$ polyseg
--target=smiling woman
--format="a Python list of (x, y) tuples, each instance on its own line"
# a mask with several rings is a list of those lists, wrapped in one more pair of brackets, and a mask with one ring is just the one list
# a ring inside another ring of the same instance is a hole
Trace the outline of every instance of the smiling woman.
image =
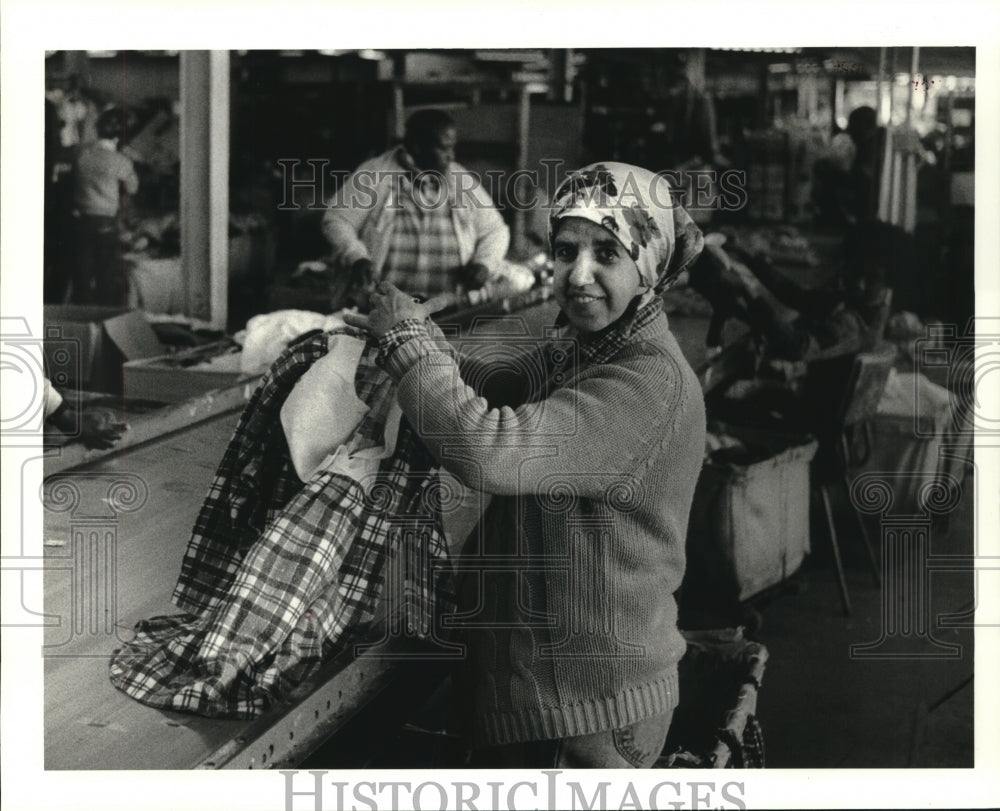
[(701, 251), (703, 237), (686, 212), (673, 204), (666, 179), (638, 167), (607, 162), (571, 174), (556, 193), (550, 227), (562, 332), (538, 354), (545, 360), (545, 381), (525, 402), (495, 407), (471, 387), (467, 359), (458, 358), (427, 317), (430, 308), (388, 284), (379, 289), (370, 316), (351, 317), (347, 323), (366, 327), (378, 339), (379, 363), (398, 384), (398, 404), (431, 453), (467, 486), (494, 496), (459, 568), (468, 574), (459, 592), (462, 610), (452, 624), (468, 651), (465, 678), (457, 682), (457, 712), (474, 750), (473, 763), (483, 767), (562, 768), (623, 768), (651, 766), (662, 748), (678, 696), (677, 663), (687, 647), (676, 626), (675, 592), (683, 578), (685, 530), (705, 444), (705, 413), (700, 387), (668, 327), (659, 295)]
[(617, 321), (644, 287), (636, 264), (626, 252), (623, 245), (604, 228), (581, 218), (570, 217), (562, 220), (553, 242), (555, 296), (570, 324), (583, 333), (597, 332)]
[[(605, 293), (612, 318), (600, 326), (594, 318), (584, 319), (584, 323), (574, 323), (572, 308), (563, 307), (566, 318), (581, 332), (600, 330), (626, 315), (629, 304), (635, 303), (635, 310), (651, 303), (656, 296), (664, 291), (701, 252), (703, 241), (700, 231), (682, 207), (674, 202), (674, 193), (666, 177), (635, 166), (611, 162), (594, 164), (570, 175), (556, 192), (549, 230), (556, 268), (556, 297), (571, 304), (575, 297)], [(629, 298), (620, 309), (616, 306), (623, 295)], [(590, 248), (580, 255), (585, 242)]]

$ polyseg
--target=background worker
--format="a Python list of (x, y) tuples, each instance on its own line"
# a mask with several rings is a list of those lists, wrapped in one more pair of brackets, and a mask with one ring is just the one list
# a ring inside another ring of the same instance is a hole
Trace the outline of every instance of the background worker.
[(463, 289), (478, 289), (498, 270), (509, 246), (509, 231), (490, 196), (475, 175), (453, 161), (458, 132), (452, 118), (444, 111), (429, 109), (416, 112), (407, 119), (403, 144), (360, 165), (343, 183), (323, 218), (323, 232), (332, 246), (334, 267), (331, 282), (331, 307), (336, 310), (351, 302), (367, 308), (367, 295), (375, 282), (386, 281), (414, 296), (430, 297)]
[(125, 116), (120, 109), (108, 109), (98, 117), (97, 126), (98, 139), (82, 147), (75, 162), (74, 199), (77, 215), (78, 252), (73, 280), (73, 299), (75, 303), (90, 304), (123, 305), (125, 294), (120, 237), (121, 190), (132, 196), (138, 191), (139, 183), (132, 160), (117, 150)]

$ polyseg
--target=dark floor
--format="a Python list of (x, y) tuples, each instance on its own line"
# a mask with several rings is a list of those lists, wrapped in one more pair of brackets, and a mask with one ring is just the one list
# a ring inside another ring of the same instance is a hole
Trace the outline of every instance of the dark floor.
[[(971, 627), (943, 627), (942, 615), (968, 611), (974, 602), (973, 577), (969, 572), (936, 572), (929, 577), (930, 599), (923, 603), (910, 597), (900, 599), (926, 618), (929, 633), (918, 637), (919, 622), (889, 638), (879, 653), (894, 652), (894, 658), (864, 658), (852, 655), (851, 647), (876, 642), (883, 636), (883, 597), (893, 589), (875, 586), (861, 542), (846, 522), (845, 503), (834, 501), (853, 612), (845, 617), (830, 555), (830, 542), (814, 508), (811, 553), (801, 569), (787, 584), (754, 599), (731, 615), (732, 622), (701, 616), (701, 628), (747, 622), (749, 636), (767, 646), (769, 657), (758, 704), (768, 768), (970, 768), (974, 765), (973, 634)], [(403, 719), (422, 728), (438, 727), (448, 700), (443, 689), (415, 712), (413, 696), (430, 696), (436, 681), (420, 685), (415, 677), (378, 703), (303, 766), (308, 768), (385, 767), (461, 767), (463, 753), (454, 739), (405, 729), (395, 733)], [(971, 476), (966, 478), (961, 502), (945, 519), (937, 519), (930, 532), (930, 556), (970, 554), (973, 550), (973, 484)], [(879, 522), (871, 519), (867, 525), (872, 539), (881, 537)], [(945, 651), (945, 658), (926, 658)]]
[[(770, 767), (932, 768), (973, 767), (974, 735), (973, 629), (941, 627), (940, 615), (967, 611), (973, 604), (973, 574), (966, 572), (936, 572), (930, 576), (929, 612), (929, 636), (938, 642), (960, 646), (949, 658), (918, 658), (946, 650), (912, 633), (896, 639), (897, 659), (864, 659), (851, 656), (851, 646), (878, 641), (882, 633), (882, 588), (875, 587), (861, 555), (849, 555), (847, 573), (853, 615), (844, 617), (832, 565), (824, 561), (825, 536), (814, 530), (812, 538), (815, 551), (802, 570), (806, 587), (801, 593), (782, 596), (763, 608), (758, 638), (767, 646), (770, 656), (758, 706)], [(973, 500), (968, 492), (946, 523), (931, 527), (931, 556), (973, 553)], [(869, 524), (872, 536), (878, 538), (878, 524)]]

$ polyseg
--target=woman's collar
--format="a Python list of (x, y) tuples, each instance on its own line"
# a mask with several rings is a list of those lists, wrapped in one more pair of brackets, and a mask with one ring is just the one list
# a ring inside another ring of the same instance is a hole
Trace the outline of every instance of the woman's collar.
[(655, 295), (650, 299), (644, 293), (634, 298), (624, 312), (615, 322), (596, 332), (584, 334), (571, 326), (564, 312), (560, 310), (555, 323), (556, 328), (565, 329), (564, 336), (576, 339), (579, 344), (584, 358), (589, 361), (598, 361), (611, 352), (616, 351), (637, 332), (657, 317), (663, 311), (663, 303), (661, 297)]

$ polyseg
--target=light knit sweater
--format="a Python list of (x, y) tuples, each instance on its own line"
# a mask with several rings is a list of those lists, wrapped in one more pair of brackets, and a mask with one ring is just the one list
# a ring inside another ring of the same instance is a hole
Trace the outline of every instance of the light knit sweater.
[(582, 362), (543, 399), (517, 407), (493, 408), (461, 380), (458, 366), (430, 328), (409, 321), (411, 336), (391, 349), (383, 365), (399, 384), (398, 399), (407, 417), (441, 463), (471, 487), (494, 495), (477, 535), (471, 539), (460, 562), (466, 591), (460, 637), (468, 646), (474, 743), (488, 745), (583, 735), (624, 726), (673, 709), (678, 701), (677, 663), (685, 651), (673, 595), (683, 579), (687, 520), (704, 452), (705, 416), (700, 386), (661, 313), (603, 356)]

